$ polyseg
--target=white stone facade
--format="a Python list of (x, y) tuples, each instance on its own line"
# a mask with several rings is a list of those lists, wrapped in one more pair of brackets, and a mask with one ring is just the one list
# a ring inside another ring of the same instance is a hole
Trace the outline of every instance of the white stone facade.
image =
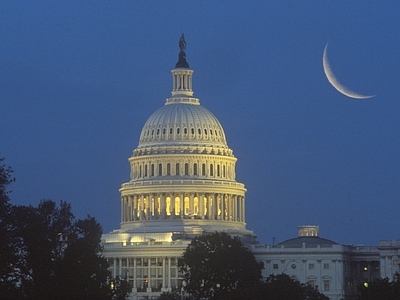
[(177, 262), (192, 237), (207, 232), (224, 231), (241, 238), (247, 242), (255, 242), (255, 235), (246, 229), (245, 216), (245, 186), (235, 180), (235, 169), (236, 159), (227, 144), (223, 128), (215, 116), (200, 104), (199, 98), (193, 98), (192, 81), (193, 70), (186, 68), (177, 68), (172, 71), (173, 86), (172, 96), (166, 100), (165, 105), (153, 113), (144, 125), (139, 140), (139, 144), (129, 159), (131, 169), (129, 182), (122, 184), (121, 191), (121, 228), (103, 236), (104, 256), (109, 259), (112, 275), (127, 278), (132, 289), (131, 299), (140, 299), (144, 297), (157, 297), (161, 292), (181, 289), (182, 281), (177, 268)]

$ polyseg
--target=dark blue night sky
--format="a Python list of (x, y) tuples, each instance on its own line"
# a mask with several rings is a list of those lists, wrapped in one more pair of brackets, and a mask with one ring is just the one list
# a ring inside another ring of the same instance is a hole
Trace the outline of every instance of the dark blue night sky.
[[(224, 128), (229, 144), (237, 158), (237, 180), (247, 187), (246, 209), (248, 228), (254, 230), (262, 243), (272, 243), (273, 236), (279, 242), (295, 236), (297, 225), (320, 225), (321, 236), (345, 244), (377, 244), (380, 239), (397, 239), (400, 195), (400, 106), (399, 97), (400, 1), (394, 1), (110, 1), (25, 1), (3, 0), (0, 9), (0, 155), (14, 170), (17, 181), (11, 187), (12, 204), (36, 204), (42, 199), (65, 200), (70, 202), (77, 217), (95, 216), (107, 232), (119, 227), (120, 215), (119, 186), (129, 180), (129, 157), (138, 143), (141, 129), (148, 117), (165, 102), (172, 89), (171, 72), (178, 58), (180, 35), (185, 32), (187, 60), (194, 71), (193, 86), (196, 97), (217, 116)], [(353, 100), (339, 93), (328, 82), (322, 68), (323, 49), (329, 40), (329, 62), (337, 78), (350, 89), (362, 94), (377, 94), (369, 100)]]

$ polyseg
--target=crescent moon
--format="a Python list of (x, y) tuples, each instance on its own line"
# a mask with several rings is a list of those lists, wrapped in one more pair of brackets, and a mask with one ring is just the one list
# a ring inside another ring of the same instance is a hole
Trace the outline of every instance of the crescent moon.
[(323, 66), (324, 72), (328, 80), (335, 89), (344, 95), (351, 98), (360, 100), (374, 97), (376, 95), (365, 95), (359, 94), (350, 90), (347, 88), (337, 80), (330, 67), (329, 62), (327, 57), (327, 53), (328, 43), (327, 43), (324, 49), (323, 56)]

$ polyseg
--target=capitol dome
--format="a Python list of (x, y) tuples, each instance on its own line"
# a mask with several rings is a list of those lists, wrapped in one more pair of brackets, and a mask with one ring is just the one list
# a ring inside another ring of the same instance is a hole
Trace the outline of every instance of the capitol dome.
[(157, 296), (164, 291), (181, 290), (183, 279), (178, 264), (179, 259), (193, 237), (206, 233), (223, 232), (239, 237), (245, 242), (254, 242), (256, 238), (255, 234), (246, 228), (245, 215), (245, 197), (246, 189), (244, 184), (236, 181), (236, 157), (228, 146), (223, 128), (217, 118), (206, 108), (200, 105), (200, 99), (193, 97), (192, 80), (193, 71), (189, 67), (184, 50), (186, 43), (182, 34), (180, 42), (179, 60), (172, 72), (172, 95), (148, 119), (142, 128), (138, 144), (129, 158), (130, 170), (130, 179), (121, 185), (121, 217), (120, 228), (102, 236), (106, 256), (111, 261), (110, 268), (114, 277), (119, 274), (127, 278), (132, 289), (132, 299)]
[(191, 102), (183, 102), (181, 98), (174, 97), (167, 99), (167, 103), (162, 107), (152, 114), (145, 124), (140, 135), (139, 147), (153, 146), (158, 145), (170, 145), (174, 144), (185, 145), (208, 145), (216, 147), (227, 148), (227, 145), (223, 129), (217, 118), (207, 109), (199, 104), (198, 99), (192, 97)]

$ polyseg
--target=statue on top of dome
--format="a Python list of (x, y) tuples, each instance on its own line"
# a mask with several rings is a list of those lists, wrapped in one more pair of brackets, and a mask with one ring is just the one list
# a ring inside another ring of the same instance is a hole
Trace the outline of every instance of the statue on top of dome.
[(186, 43), (183, 32), (182, 34), (179, 41), (179, 49), (180, 47), (179, 59), (175, 67), (178, 68), (189, 68), (189, 65), (186, 60), (186, 53), (184, 52), (186, 48)]
[(179, 47), (181, 52), (184, 52), (186, 48), (186, 43), (183, 32), (182, 34), (179, 41)]

